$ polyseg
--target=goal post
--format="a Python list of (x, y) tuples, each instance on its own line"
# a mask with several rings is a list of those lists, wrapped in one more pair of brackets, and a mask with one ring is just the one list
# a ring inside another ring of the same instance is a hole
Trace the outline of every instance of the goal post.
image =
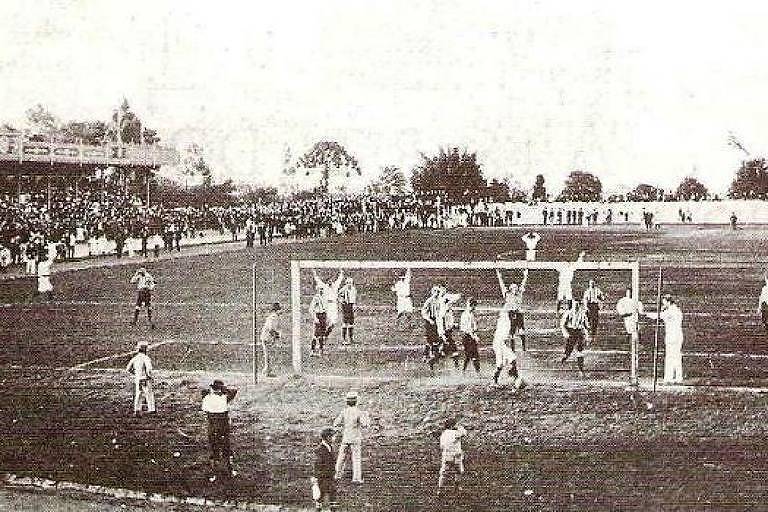
[[(631, 271), (631, 288), (633, 298), (639, 302), (640, 288), (640, 268), (639, 261), (620, 262), (612, 261), (535, 261), (513, 260), (463, 261), (410, 261), (392, 260), (386, 261), (364, 260), (290, 260), (290, 285), (292, 320), (291, 324), (292, 356), (293, 371), (297, 374), (302, 374), (302, 338), (301, 334), (302, 314), (301, 291), (301, 271), (305, 269), (382, 270), (390, 269), (435, 270), (538, 270), (560, 271), (568, 266), (577, 270), (595, 271)], [(638, 385), (638, 341), (632, 341), (630, 345), (630, 385)]]

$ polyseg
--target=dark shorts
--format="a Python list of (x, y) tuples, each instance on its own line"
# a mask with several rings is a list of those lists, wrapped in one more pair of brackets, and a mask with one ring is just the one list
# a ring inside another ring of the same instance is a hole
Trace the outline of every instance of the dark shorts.
[(510, 323), (510, 332), (514, 335), (520, 330), (524, 330), (524, 318), (522, 313), (518, 311), (510, 311), (508, 312)]
[(462, 342), (463, 344), (465, 356), (466, 359), (479, 359), (478, 345), (476, 340), (469, 335), (468, 334), (464, 334)]
[(437, 325), (424, 320), (425, 330), (425, 340), (427, 345), (439, 345), (441, 342), (437, 329)]
[(454, 340), (454, 332), (456, 332), (452, 329), (446, 333), (446, 340), (443, 347), (445, 354), (450, 356), (459, 351)]
[(324, 478), (322, 479), (318, 479), (318, 486), (320, 490), (320, 501), (326, 499), (330, 502), (336, 502), (336, 492), (337, 485), (335, 479), (331, 478), (328, 479)]
[(354, 323), (354, 303), (341, 303), (342, 311), (342, 321), (344, 324), (353, 325)]
[(137, 307), (141, 307), (143, 306), (150, 307), (151, 303), (151, 291), (148, 289), (140, 289), (138, 293), (136, 304)]
[(327, 313), (316, 313), (316, 321), (314, 325), (314, 337), (325, 337), (327, 334)]

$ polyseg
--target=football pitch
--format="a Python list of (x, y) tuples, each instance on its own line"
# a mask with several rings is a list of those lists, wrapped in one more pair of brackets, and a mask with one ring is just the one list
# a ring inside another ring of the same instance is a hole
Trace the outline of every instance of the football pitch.
[[(460, 375), (448, 363), (432, 374), (421, 360), (423, 330), (418, 317), (396, 321), (391, 287), (397, 275), (393, 270), (352, 271), (359, 292), (355, 337), (361, 343), (343, 348), (338, 329), (331, 335), (325, 357), (309, 356), (310, 323), (305, 310), (302, 328), (305, 377), (292, 377), (289, 310), (282, 317), (283, 340), (274, 349), (277, 378), (252, 384), (254, 316), (257, 330), (273, 301), (290, 308), (289, 262), (293, 259), (380, 260), (486, 260), (523, 258), (522, 229), (469, 229), (381, 233), (301, 242), (113, 266), (99, 266), (54, 274), (56, 296), (52, 304), (33, 300), (31, 279), (0, 281), (0, 373), (6, 398), (0, 421), (5, 436), (0, 455), (4, 472), (166, 493), (309, 506), (309, 479), (316, 432), (333, 421), (349, 388), (357, 389), (373, 421), (363, 445), (364, 486), (340, 485), (341, 504), (346, 510), (505, 510), (515, 507), (542, 510), (647, 509), (682, 510), (760, 508), (766, 475), (766, 394), (728, 390), (724, 387), (768, 387), (768, 338), (755, 311), (768, 255), (767, 230), (751, 226), (739, 231), (685, 225), (651, 232), (619, 227), (542, 229), (538, 260), (574, 260), (582, 249), (590, 261), (641, 261), (641, 299), (649, 311), (655, 309), (658, 268), (663, 268), (664, 291), (674, 295), (683, 311), (685, 390), (628, 393), (629, 346), (613, 307), (629, 284), (630, 272), (577, 271), (573, 291), (579, 295), (592, 277), (607, 295), (599, 335), (588, 348), (585, 377), (579, 376), (574, 363), (559, 364), (563, 344), (554, 312), (557, 276), (554, 271), (531, 272), (525, 304), (529, 351), (520, 357), (521, 374), (533, 385), (517, 394), (511, 387), (491, 388), (493, 312), (480, 314), (482, 377)], [(241, 389), (232, 411), (232, 443), (239, 475), (230, 482), (207, 482), (206, 426), (199, 393), (216, 376)], [(433, 283), (478, 299), (482, 309), (499, 305), (501, 298), (493, 272), (444, 270), (414, 273), (412, 293), (418, 308)], [(439, 499), (435, 492), (440, 454), (436, 435), (447, 418), (458, 417), (469, 432), (465, 445), (467, 471), (458, 487)], [(132, 381), (123, 370), (138, 340), (146, 340), (159, 375), (156, 381), (158, 416), (131, 418)], [(152, 300), (158, 329), (150, 330), (142, 313), (137, 327), (129, 326), (135, 295), (128, 279), (142, 263), (159, 281)], [(639, 376), (646, 385), (651, 377), (655, 322), (642, 322)], [(310, 272), (302, 272), (302, 305), (307, 308), (314, 286)], [(521, 274), (510, 271), (503, 277), (519, 282)], [(327, 281), (336, 276), (328, 270), (320, 272)]]

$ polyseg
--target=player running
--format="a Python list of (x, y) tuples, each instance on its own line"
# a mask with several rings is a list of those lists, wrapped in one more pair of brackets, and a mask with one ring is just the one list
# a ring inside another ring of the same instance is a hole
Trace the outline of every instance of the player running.
[(340, 269), (337, 279), (329, 285), (320, 278), (315, 269), (311, 269), (317, 286), (322, 287), (327, 309), (326, 310), (327, 317), (326, 321), (327, 331), (324, 338), (328, 338), (334, 327), (338, 322), (339, 311), (338, 302), (339, 293), (344, 277), (344, 272)]
[(137, 270), (130, 280), (131, 284), (136, 284), (137, 288), (137, 298), (133, 318), (131, 325), (135, 326), (142, 307), (146, 307), (148, 320), (150, 324), (151, 329), (155, 329), (156, 327), (152, 319), (151, 294), (154, 289), (156, 284), (153, 276), (142, 267)]
[(563, 310), (567, 311), (570, 310), (573, 300), (572, 285), (577, 264), (584, 261), (585, 251), (582, 251), (575, 262), (571, 262), (565, 263), (559, 272), (557, 299), (557, 314), (560, 315), (560, 311)]
[(519, 335), (521, 342), (522, 351), (526, 352), (526, 336), (524, 324), (524, 318), (521, 309), (523, 297), (526, 288), (528, 276), (528, 269), (524, 270), (523, 278), (519, 285), (512, 282), (507, 288), (504, 282), (501, 272), (498, 268), (496, 272), (502, 296), (505, 302), (504, 307), (508, 313), (510, 324), (510, 330), (512, 350), (515, 350), (514, 336)]

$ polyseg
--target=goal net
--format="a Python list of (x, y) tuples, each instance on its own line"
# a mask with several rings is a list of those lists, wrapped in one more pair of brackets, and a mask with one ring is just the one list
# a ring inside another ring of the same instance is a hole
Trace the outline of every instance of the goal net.
[[(601, 289), (604, 297), (600, 313), (598, 334), (586, 346), (587, 372), (621, 374), (631, 384), (636, 384), (638, 376), (638, 346), (626, 333), (623, 321), (616, 312), (616, 304), (629, 288), (636, 299), (640, 294), (640, 268), (638, 262), (489, 261), (395, 261), (291, 260), (290, 265), (290, 362), (294, 373), (337, 373), (362, 376), (384, 371), (401, 372), (410, 367), (425, 371), (422, 356), (424, 329), (420, 313), (421, 307), (432, 286), (439, 285), (462, 297), (453, 306), (457, 323), (468, 297), (476, 298), (482, 364), (487, 369), (493, 359), (491, 344), (497, 313), (503, 303), (497, 271), (506, 283), (520, 283), (524, 272), (528, 274), (521, 310), (525, 318), (528, 349), (521, 361), (523, 369), (571, 371), (574, 367), (560, 364), (564, 344), (557, 311), (558, 278), (563, 271), (573, 270), (572, 289), (574, 300), (581, 300), (590, 280), (594, 280)], [(331, 328), (324, 345), (324, 356), (311, 351), (316, 326), (309, 308), (319, 283), (332, 296), (338, 297), (347, 278), (351, 278), (356, 289), (352, 332), (343, 332), (344, 320), (340, 304), (330, 302), (327, 322)], [(410, 269), (410, 290), (414, 309), (412, 313), (398, 316), (393, 284)], [(459, 351), (462, 346), (456, 335)]]

